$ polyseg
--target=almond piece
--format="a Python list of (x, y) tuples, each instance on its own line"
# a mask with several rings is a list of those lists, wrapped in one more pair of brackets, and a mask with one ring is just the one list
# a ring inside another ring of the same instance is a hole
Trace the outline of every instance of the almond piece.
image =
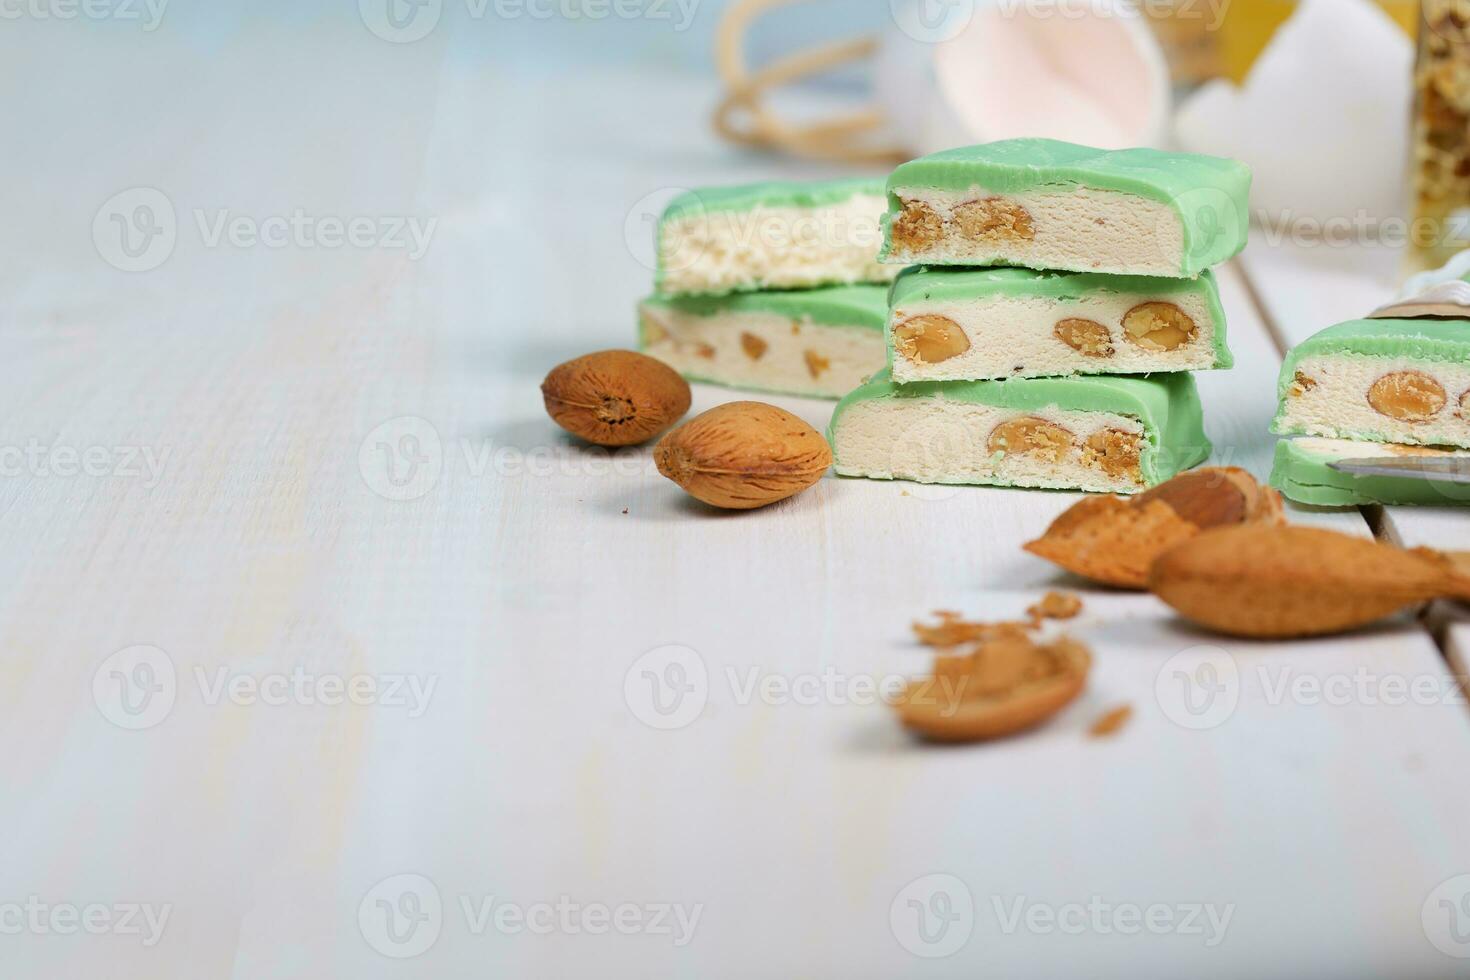
[(1425, 549), (1405, 550), (1325, 529), (1259, 523), (1212, 529), (1161, 554), (1150, 569), (1148, 588), (1187, 619), (1228, 635), (1277, 638), (1330, 634), (1362, 626), (1406, 608), (1439, 597), (1470, 598), (1470, 579), (1457, 574), (1450, 557)]
[(1082, 611), (1083, 605), (1081, 599), (1074, 594), (1049, 591), (1036, 603), (1027, 608), (1027, 614), (1035, 624), (1045, 619), (1070, 619), (1075, 617)]
[(1380, 414), (1390, 418), (1410, 422), (1429, 421), (1445, 407), (1447, 397), (1444, 387), (1430, 375), (1416, 371), (1401, 371), (1383, 375), (1372, 384), (1367, 394), (1368, 403)]
[(740, 343), (747, 356), (753, 360), (757, 360), (761, 358), (768, 348), (768, 343), (759, 337), (748, 332), (741, 332), (740, 337)]
[(1193, 339), (1197, 331), (1195, 322), (1177, 306), (1166, 302), (1147, 302), (1134, 307), (1125, 314), (1122, 323), (1125, 335), (1132, 342), (1146, 350), (1156, 352), (1165, 352), (1178, 349)]
[(1107, 358), (1114, 355), (1115, 349), (1108, 328), (1102, 324), (1092, 320), (1080, 318), (1068, 318), (1057, 321), (1052, 332), (1062, 343), (1087, 357)]
[(970, 341), (958, 323), (942, 315), (926, 314), (909, 318), (893, 327), (893, 342), (898, 353), (916, 364), (935, 364), (962, 354), (970, 348)]
[(813, 350), (808, 349), (803, 352), (803, 358), (809, 374), (814, 380), (819, 378), (821, 374), (830, 368), (830, 360), (820, 355)]
[(1128, 477), (1133, 483), (1141, 483), (1143, 478), (1140, 469), (1142, 442), (1140, 435), (1115, 428), (1108, 428), (1093, 433), (1086, 440), (1083, 453), (1083, 461), (1088, 465), (1098, 467), (1111, 478)]
[(608, 350), (583, 356), (556, 366), (541, 384), (546, 411), (559, 426), (586, 441), (605, 446), (626, 446), (644, 442), (663, 431), (688, 411), (692, 399), (689, 385), (677, 372), (659, 360), (637, 352), (622, 350)]
[(938, 242), (943, 235), (943, 220), (933, 208), (919, 201), (905, 201), (900, 212), (893, 220), (890, 233), (893, 245), (903, 251), (920, 251)]
[(684, 488), (692, 496), (714, 506), (729, 509), (754, 509), (789, 497), (815, 484), (832, 463), (831, 451), (824, 438), (803, 420), (775, 406), (751, 400), (724, 404), (699, 415), (670, 432), (655, 446), (654, 457), (659, 472)]
[(1035, 236), (1034, 224), (1030, 213), (1019, 204), (997, 197), (993, 197), (963, 203), (955, 207), (952, 217), (954, 225), (965, 238), (978, 241), (1034, 240)]
[(990, 453), (1027, 455), (1031, 454), (1058, 463), (1074, 445), (1074, 435), (1064, 427), (1039, 418), (1028, 416), (1004, 422), (994, 428), (989, 436), (987, 447)]

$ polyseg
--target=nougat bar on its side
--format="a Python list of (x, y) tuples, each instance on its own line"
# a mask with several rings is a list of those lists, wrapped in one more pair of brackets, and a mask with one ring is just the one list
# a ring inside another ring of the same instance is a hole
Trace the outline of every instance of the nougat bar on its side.
[(1417, 478), (1407, 474), (1402, 477), (1346, 473), (1331, 468), (1330, 463), (1345, 459), (1430, 459), (1452, 456), (1470, 459), (1470, 450), (1463, 450), (1304, 436), (1280, 440), (1277, 444), (1269, 483), (1295, 502), (1318, 506), (1354, 506), (1366, 504), (1383, 504), (1399, 506), (1470, 506), (1470, 485)]
[(895, 384), (885, 371), (838, 402), (828, 432), (838, 474), (941, 484), (975, 484), (1133, 493), (1161, 482), (1209, 457), (1211, 447), (1203, 431), (1201, 406), (1193, 378), (1186, 373), (1145, 376), (1100, 376)]
[(1415, 319), (1368, 319), (1348, 321), (1325, 329), (1293, 348), (1285, 359), (1278, 384), (1279, 406), (1272, 428), (1277, 433), (1419, 445), (1439, 445), (1470, 449), (1470, 320), (1423, 318)]
[(1226, 342), (1226, 323), (1215, 278), (1209, 271), (1195, 280), (1040, 271), (1017, 268), (963, 269), (944, 267), (911, 267), (902, 273), (891, 289), (887, 334), (893, 378), (900, 382), (928, 380), (973, 380), (1102, 374), (1126, 374), (1228, 368), (1234, 363)]
[(828, 181), (774, 182), (696, 189), (679, 195), (666, 207), (657, 224), (655, 290), (664, 295), (714, 295), (753, 290), (806, 288), (829, 285), (890, 282), (899, 270), (880, 264), (877, 255), (882, 239), (881, 218), (886, 206), (882, 178), (853, 178)]
[(887, 309), (885, 286), (856, 285), (801, 290), (686, 297), (650, 296), (639, 305), (639, 346), (642, 351), (669, 364), (690, 380), (712, 382), (749, 390), (838, 398), (884, 367), (886, 359), (883, 330)]
[(883, 260), (900, 264), (1015, 265), (1038, 269), (1191, 278), (1239, 253), (1247, 244), (1250, 171), (1245, 164), (1230, 159), (1141, 148), (1107, 151), (1054, 140), (1026, 138), (947, 150), (901, 164), (887, 180), (888, 208), (884, 218)]

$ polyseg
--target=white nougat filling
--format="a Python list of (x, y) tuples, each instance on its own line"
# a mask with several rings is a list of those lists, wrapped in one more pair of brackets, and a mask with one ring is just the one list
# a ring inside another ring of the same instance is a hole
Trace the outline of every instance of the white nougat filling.
[[(918, 363), (898, 352), (892, 360), (895, 381), (986, 379), (1091, 374), (1116, 374), (1207, 369), (1216, 363), (1214, 341), (1216, 326), (1203, 299), (1195, 294), (1174, 294), (1163, 298), (1136, 294), (1093, 294), (1062, 302), (1046, 298), (999, 296), (963, 302), (916, 302), (892, 310), (889, 330), (913, 317), (930, 314), (945, 316), (959, 325), (971, 344), (965, 352), (933, 363)], [(1171, 351), (1151, 351), (1126, 337), (1122, 324), (1124, 315), (1138, 305), (1156, 300), (1174, 304), (1196, 323), (1195, 337)], [(1069, 318), (1089, 319), (1108, 328), (1114, 352), (1110, 357), (1087, 356), (1060, 341), (1053, 330), (1058, 321)]]
[[(842, 475), (909, 480), (923, 483), (990, 484), (1127, 493), (1138, 492), (1142, 487), (1129, 475), (1112, 475), (1085, 461), (1081, 446), (1091, 434), (1110, 428), (1142, 435), (1144, 428), (1138, 420), (1110, 413), (1073, 411), (1054, 408), (1032, 413), (937, 397), (927, 398), (876, 399), (850, 404), (838, 419), (833, 435), (835, 468)], [(992, 432), (1002, 423), (1032, 416), (1061, 426), (1077, 436), (1075, 445), (1057, 462), (1036, 453), (992, 453), (988, 448)]]
[(977, 186), (963, 192), (916, 188), (894, 189), (901, 201), (916, 200), (934, 209), (945, 221), (943, 239), (928, 248), (908, 251), (895, 240), (888, 261), (902, 263), (968, 260), (983, 264), (998, 257), (1012, 264), (1030, 267), (1180, 277), (1184, 258), (1184, 230), (1178, 214), (1170, 205), (1130, 194), (1088, 188), (1000, 195), (1002, 200), (1018, 205), (1028, 212), (1035, 235), (1029, 239), (1016, 237), (973, 239), (966, 237), (951, 218), (957, 205), (998, 196)]
[[(1305, 380), (1294, 385), (1283, 400), (1277, 426), (1278, 430), (1320, 436), (1365, 439), (1414, 444), (1470, 446), (1470, 424), (1458, 401), (1470, 388), (1470, 365), (1403, 357), (1386, 357), (1355, 354), (1337, 354), (1303, 358), (1297, 365), (1297, 375)], [(1395, 372), (1418, 372), (1433, 378), (1445, 391), (1445, 406), (1432, 418), (1422, 421), (1408, 421), (1383, 414), (1369, 402), (1369, 390), (1378, 379)]]
[(1460, 450), (1446, 450), (1425, 447), (1320, 437), (1302, 437), (1294, 440), (1294, 444), (1306, 453), (1315, 454), (1341, 459), (1400, 458), (1407, 456), (1470, 456), (1470, 451)]
[(703, 293), (755, 288), (770, 289), (799, 288), (819, 285), (890, 281), (901, 270), (877, 262), (886, 199), (876, 195), (857, 195), (840, 203), (819, 208), (761, 207), (744, 211), (710, 211), (672, 220), (661, 226), (658, 243), (663, 277), (659, 289), (665, 293)]
[(873, 328), (824, 325), (769, 313), (729, 312), (701, 317), (671, 308), (645, 305), (642, 309), (644, 351), (686, 375), (743, 388), (836, 398), (846, 394), (885, 366), (886, 352), (882, 332)]

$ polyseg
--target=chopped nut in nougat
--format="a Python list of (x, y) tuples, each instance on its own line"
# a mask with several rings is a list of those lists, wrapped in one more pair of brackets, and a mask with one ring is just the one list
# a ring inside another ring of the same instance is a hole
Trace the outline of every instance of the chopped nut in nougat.
[(889, 234), (882, 255), (886, 262), (963, 266), (999, 265), (1083, 272), (1190, 279), (1237, 254), (1246, 245), (1250, 168), (1234, 160), (1145, 149), (1106, 151), (1047, 139), (1021, 138), (947, 150), (903, 163), (888, 176)]
[(1064, 344), (1087, 357), (1104, 358), (1113, 356), (1115, 349), (1107, 327), (1093, 320), (1078, 318), (1066, 318), (1057, 322), (1053, 330), (1056, 337)]
[(1105, 429), (1089, 436), (1085, 443), (1084, 458), (1088, 464), (1099, 467), (1111, 477), (1125, 477), (1137, 481), (1141, 480), (1139, 469), (1141, 454), (1140, 438), (1137, 434), (1117, 429)]
[(874, 284), (814, 289), (687, 297), (650, 296), (640, 306), (643, 350), (694, 380), (716, 382), (738, 388), (838, 398), (883, 366), (887, 358), (884, 330), (888, 315), (886, 288)]
[(955, 226), (964, 237), (974, 240), (1029, 240), (1035, 237), (1034, 226), (1030, 214), (1018, 204), (999, 198), (989, 198), (961, 204), (954, 209), (952, 220)]
[(1103, 376), (898, 384), (884, 371), (843, 399), (834, 412), (829, 429), (838, 474), (933, 483), (1044, 487), (1134, 494), (1202, 460), (1211, 450), (1202, 430), (1202, 415), (1193, 379), (1188, 373), (1163, 373), (1146, 376)]
[(1317, 381), (1300, 371), (1296, 371), (1287, 393), (1292, 397), (1299, 397), (1314, 389), (1317, 385)]
[(890, 234), (895, 247), (907, 251), (916, 251), (930, 247), (942, 238), (944, 227), (943, 219), (931, 207), (919, 201), (904, 201), (902, 209), (894, 218)]
[(1371, 442), (1470, 448), (1470, 418), (1460, 409), (1463, 393), (1470, 389), (1470, 333), (1465, 320), (1429, 317), (1397, 318), (1390, 315), (1336, 324), (1311, 336), (1288, 353), (1278, 384), (1278, 410), (1271, 429), (1277, 433)]
[(988, 449), (993, 453), (1031, 454), (1055, 462), (1060, 462), (1073, 445), (1074, 437), (1067, 429), (1039, 418), (1027, 417), (1002, 423), (991, 432), (988, 442)]
[(936, 314), (911, 317), (893, 326), (893, 340), (895, 348), (903, 357), (918, 364), (934, 364), (959, 355), (970, 349), (970, 342), (964, 331), (951, 319)]
[(1171, 303), (1149, 302), (1138, 306), (1128, 312), (1123, 319), (1124, 334), (1130, 341), (1150, 351), (1172, 351), (1193, 340), (1197, 328), (1193, 320), (1178, 307)]
[(916, 358), (901, 329), (894, 329), (892, 371), (899, 382), (1000, 379), (1102, 374), (1140, 374), (1229, 367), (1233, 363), (1224, 339), (1225, 323), (1215, 279), (1209, 272), (1192, 281), (1035, 271), (1015, 268), (964, 269), (913, 267), (902, 272), (889, 294), (895, 325), (941, 323), (951, 336), (967, 338), (963, 346)]

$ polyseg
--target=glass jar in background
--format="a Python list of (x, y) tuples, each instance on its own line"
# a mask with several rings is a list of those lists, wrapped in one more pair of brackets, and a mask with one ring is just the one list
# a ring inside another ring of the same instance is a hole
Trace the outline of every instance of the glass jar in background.
[(1220, 25), (1210, 5), (1199, 0), (1168, 0), (1143, 4), (1144, 11), (1165, 55), (1176, 92), (1182, 94), (1205, 82), (1223, 75), (1225, 69)]
[(1423, 0), (1414, 77), (1415, 106), (1413, 110), (1410, 173), (1413, 221), (1405, 264), (1410, 272), (1440, 266), (1454, 254), (1470, 246), (1470, 132), (1470, 0)]
[[(1223, 77), (1240, 84), (1275, 32), (1296, 10), (1298, 0), (1138, 0), (1151, 22), (1165, 52), (1176, 88), (1186, 90), (1214, 78)], [(1415, 32), (1419, 12), (1417, 0), (1376, 0), (1377, 4), (1412, 37)]]

